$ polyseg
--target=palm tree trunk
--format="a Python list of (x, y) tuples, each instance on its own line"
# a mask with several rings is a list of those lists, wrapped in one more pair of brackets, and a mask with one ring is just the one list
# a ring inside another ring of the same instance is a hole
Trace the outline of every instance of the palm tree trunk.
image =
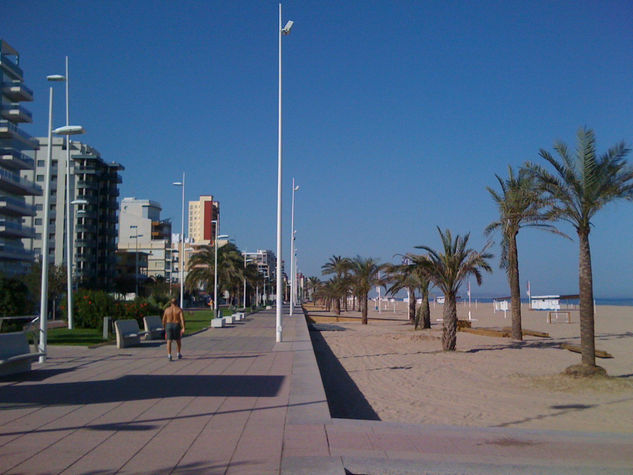
[(508, 240), (508, 265), (507, 272), (511, 295), (512, 329), (512, 340), (522, 340), (521, 304), (520, 295), (519, 269), (518, 264), (518, 253), (516, 239), (516, 233), (513, 233)]
[(409, 320), (410, 324), (415, 322), (416, 314), (416, 307), (415, 288), (411, 287), (408, 288), (409, 292), (409, 306), (408, 304), (409, 311), (408, 309)]
[(340, 315), (341, 311), (341, 303), (339, 298), (336, 298), (335, 301), (335, 313), (337, 316)]
[(421, 306), (422, 310), (423, 329), (431, 329), (431, 323), (430, 310), (428, 290), (424, 294)]
[(445, 292), (445, 301), (443, 311), (443, 323), (442, 346), (444, 351), (455, 351), (456, 347), (457, 318), (456, 305), (456, 297), (453, 293)]
[(362, 297), (361, 301), (359, 303), (361, 307), (362, 316), (361, 321), (362, 324), (367, 325), (368, 323), (368, 295), (366, 292)]
[(593, 290), (592, 277), (591, 258), (589, 240), (589, 231), (578, 230), (579, 242), (579, 271), (580, 315), (580, 331), (582, 363), (584, 365), (595, 366), (595, 346), (594, 323)]

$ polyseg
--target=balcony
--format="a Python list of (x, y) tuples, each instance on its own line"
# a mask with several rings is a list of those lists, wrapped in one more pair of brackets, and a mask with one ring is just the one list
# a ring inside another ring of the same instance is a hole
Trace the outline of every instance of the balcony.
[(19, 175), (0, 168), (0, 191), (5, 191), (11, 194), (24, 195), (42, 195), (42, 188), (30, 181), (20, 177)]
[(17, 141), (31, 149), (39, 149), (39, 145), (37, 141), (29, 134), (23, 131), (10, 121), (6, 120), (0, 120), (0, 139), (12, 139)]
[(0, 152), (0, 164), (6, 168), (9, 168), (15, 170), (33, 170), (35, 167), (35, 163), (33, 159), (24, 154), (19, 151), (10, 149), (2, 149)]
[(32, 261), (35, 255), (33, 251), (24, 249), (22, 247), (0, 242), (0, 258), (7, 259), (27, 261)]
[(10, 100), (16, 102), (28, 102), (33, 101), (33, 91), (20, 82), (6, 82), (2, 84), (2, 94)]
[(22, 238), (35, 238), (35, 231), (33, 227), (24, 226), (20, 223), (9, 221), (4, 219), (0, 219), (0, 235), (7, 236)]
[(35, 216), (36, 213), (35, 206), (28, 204), (22, 200), (15, 198), (7, 196), (0, 196), (0, 214), (4, 215), (19, 216)]
[(12, 76), (13, 79), (22, 80), (23, 78), (23, 72), (21, 68), (13, 61), (9, 57), (9, 56), (4, 54), (0, 54), (0, 68), (4, 70), (8, 75)]
[(32, 114), (26, 109), (20, 105), (16, 103), (8, 105), (2, 105), (0, 108), (0, 116), (5, 119), (9, 120), (13, 122), (19, 122), (28, 123), (32, 122)]

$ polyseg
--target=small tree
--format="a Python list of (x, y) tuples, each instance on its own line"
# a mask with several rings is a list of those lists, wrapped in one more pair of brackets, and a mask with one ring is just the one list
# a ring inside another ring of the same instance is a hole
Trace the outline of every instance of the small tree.
[(372, 287), (378, 284), (383, 285), (379, 275), (384, 266), (379, 264), (373, 258), (363, 258), (359, 256), (350, 261), (350, 267), (352, 275), (353, 285), (357, 296), (358, 296), (361, 309), (361, 323), (366, 325), (368, 322), (368, 295)]
[(413, 256), (414, 264), (419, 267), (421, 272), (429, 278), (431, 282), (444, 292), (445, 300), (443, 312), (443, 325), (442, 344), (444, 351), (455, 351), (456, 345), (457, 317), (456, 302), (457, 294), (462, 283), (469, 275), (474, 275), (478, 284), (481, 285), (482, 279), (481, 271), (492, 272), (492, 269), (487, 261), (493, 256), (485, 251), (490, 244), (488, 244), (479, 252), (468, 248), (469, 233), (464, 236), (457, 235), (454, 240), (450, 230), (443, 231), (438, 227), (438, 231), (442, 240), (443, 250), (439, 252), (427, 246), (417, 246), (415, 247), (427, 251), (429, 255)]

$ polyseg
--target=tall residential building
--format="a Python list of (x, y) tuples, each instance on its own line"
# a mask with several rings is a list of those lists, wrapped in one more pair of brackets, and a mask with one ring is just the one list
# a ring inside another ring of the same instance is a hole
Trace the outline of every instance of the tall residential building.
[(161, 220), (160, 213), (162, 209), (160, 203), (151, 200), (126, 197), (121, 202), (119, 217), (118, 250), (129, 253), (144, 253), (148, 264), (142, 273), (148, 276), (164, 277), (168, 281), (172, 281), (172, 263), (171, 230), (172, 226), (170, 220)]
[[(116, 162), (106, 163), (92, 146), (71, 140), (71, 163), (70, 200), (85, 200), (88, 204), (79, 204), (71, 206), (71, 233), (74, 255), (73, 279), (82, 285), (95, 288), (112, 289), (114, 282), (116, 266), (116, 243), (118, 186), (122, 181), (119, 171), (125, 168)], [(66, 147), (63, 139), (54, 137), (52, 143), (52, 156), (50, 182), (48, 244), (49, 263), (56, 265), (66, 265), (65, 213)], [(44, 240), (43, 231), (43, 196), (31, 198), (36, 208), (36, 216), (26, 219), (35, 230), (35, 236), (31, 245), (36, 256), (40, 254)], [(45, 166), (48, 149), (48, 138), (38, 138), (40, 148), (35, 155), (35, 172), (23, 172), (24, 177), (33, 175), (36, 183), (44, 183)]]
[(214, 201), (212, 195), (203, 195), (196, 201), (189, 201), (189, 236), (192, 242), (197, 245), (206, 245), (213, 244), (216, 230), (214, 220), (219, 223), (220, 205), (218, 201)]
[(31, 113), (20, 105), (20, 102), (33, 101), (33, 92), (23, 84), (23, 72), (19, 65), (19, 53), (7, 43), (0, 39), (0, 85), (1, 89), (0, 100), (0, 273), (14, 275), (26, 272), (34, 260), (33, 251), (24, 248), (22, 238), (33, 238), (35, 234), (34, 228), (23, 225), (23, 217), (35, 216), (35, 208), (24, 197), (42, 194), (42, 189), (30, 180), (20, 177), (21, 170), (34, 170), (34, 160), (28, 155), (38, 148), (38, 143), (28, 134), (18, 127), (18, 123), (29, 123), (33, 120)]
[(268, 280), (274, 279), (276, 275), (276, 261), (275, 254), (270, 250), (258, 250), (255, 252), (242, 252), (248, 259), (252, 259), (257, 266), (258, 272)]

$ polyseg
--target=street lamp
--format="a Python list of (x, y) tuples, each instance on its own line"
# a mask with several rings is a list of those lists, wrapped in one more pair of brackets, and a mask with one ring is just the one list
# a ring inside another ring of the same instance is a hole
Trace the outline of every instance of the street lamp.
[(282, 7), (280, 2), (279, 7), (278, 49), (279, 54), (278, 57), (278, 177), (277, 210), (277, 240), (276, 291), (276, 342), (282, 342), (282, 306), (283, 302), (282, 285), (282, 244), (281, 240), (282, 230), (282, 35), (288, 35), (293, 25), (293, 21), (288, 21), (282, 29)]
[(68, 329), (73, 329), (72, 281), (72, 271), (73, 251), (71, 247), (71, 209), (70, 205), (71, 197), (71, 190), (70, 183), (71, 179), (70, 168), (70, 140), (69, 135), (80, 134), (84, 133), (82, 126), (70, 126), (69, 115), (69, 77), (68, 56), (66, 56), (65, 66), (66, 72), (65, 76), (56, 75), (48, 76), (49, 81), (64, 81), (66, 88), (66, 126), (55, 130), (54, 133), (66, 136), (66, 186), (65, 190), (66, 194), (65, 199), (66, 229), (66, 253), (67, 275), (67, 301)]
[(292, 185), (292, 195), (291, 218), (291, 265), (290, 270), (291, 274), (290, 291), (290, 316), (294, 315), (293, 314), (293, 308), (295, 303), (294, 290), (296, 286), (295, 279), (296, 281), (295, 262), (295, 255), (294, 244), (296, 236), (296, 231), (294, 227), (294, 219), (295, 197), (295, 192), (299, 190), (299, 185), (295, 186), (295, 180), (293, 176)]
[(218, 273), (217, 269), (218, 263), (218, 238), (228, 238), (228, 235), (218, 235), (219, 222), (216, 220), (211, 220), (215, 225), (214, 253), (214, 314), (214, 318), (217, 318), (218, 312), (218, 302), (217, 298), (218, 282)]
[[(71, 126), (67, 125), (54, 130), (52, 125), (53, 113), (53, 86), (49, 86), (49, 111), (48, 134), (48, 148), (45, 169), (44, 203), (43, 208), (44, 213), (43, 218), (43, 224), (41, 254), (41, 272), (40, 321), (40, 327), (39, 350), (42, 354), (39, 358), (39, 362), (43, 364), (46, 360), (47, 340), (48, 292), (48, 267), (49, 261), (48, 257), (49, 239), (49, 213), (50, 191), (50, 171), (52, 159), (52, 135), (70, 135), (79, 133), (83, 133), (83, 127), (79, 126)], [(66, 79), (63, 75), (49, 75), (46, 79), (52, 82), (60, 82)]]
[(244, 270), (243, 297), (243, 305), (244, 311), (246, 308), (246, 267), (247, 263), (253, 262), (252, 258), (247, 260), (247, 254), (248, 253), (244, 252)]
[(139, 273), (138, 264), (138, 238), (143, 236), (142, 234), (138, 234), (138, 225), (131, 225), (129, 229), (136, 229), (137, 231), (135, 235), (129, 236), (130, 239), (135, 238), (135, 295), (137, 298), (139, 293), (138, 278)]
[(185, 258), (184, 241), (184, 237), (185, 195), (185, 174), (183, 171), (182, 182), (173, 182), (173, 185), (182, 187), (182, 203), (181, 226), (181, 236), (180, 243), (181, 241), (180, 260), (180, 307), (183, 308), (184, 288), (184, 266)]

